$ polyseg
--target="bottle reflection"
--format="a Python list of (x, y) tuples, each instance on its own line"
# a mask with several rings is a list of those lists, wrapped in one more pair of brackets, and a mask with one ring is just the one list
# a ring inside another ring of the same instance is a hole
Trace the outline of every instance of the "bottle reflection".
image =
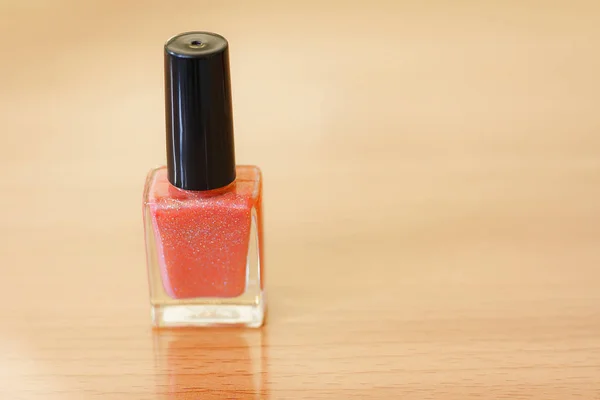
[(177, 400), (202, 398), (203, 399), (267, 399), (268, 395), (266, 386), (267, 372), (262, 330), (241, 330), (224, 328), (205, 330), (192, 329), (170, 330), (154, 330), (154, 350), (156, 361), (156, 372), (159, 377), (157, 391), (164, 399)]

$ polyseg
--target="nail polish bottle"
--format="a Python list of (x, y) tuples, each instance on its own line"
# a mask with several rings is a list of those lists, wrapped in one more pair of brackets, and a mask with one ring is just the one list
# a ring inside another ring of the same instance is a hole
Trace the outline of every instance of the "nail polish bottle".
[(169, 39), (164, 46), (167, 165), (151, 170), (147, 177), (143, 202), (147, 263), (153, 324), (159, 327), (239, 325), (253, 327), (262, 326), (265, 312), (265, 296), (263, 284), (262, 237), (261, 172), (256, 166), (236, 166), (235, 161), (228, 41), (220, 35), (204, 32), (188, 32)]

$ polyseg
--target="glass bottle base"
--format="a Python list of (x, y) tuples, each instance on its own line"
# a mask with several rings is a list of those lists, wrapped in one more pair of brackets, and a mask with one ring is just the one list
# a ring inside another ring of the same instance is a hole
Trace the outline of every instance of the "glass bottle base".
[(223, 326), (243, 326), (253, 328), (257, 328), (263, 325), (265, 314), (265, 303), (264, 294), (261, 294), (253, 304), (197, 304), (191, 305), (187, 304), (183, 305), (153, 305), (151, 310), (153, 323), (155, 327), (200, 327)]

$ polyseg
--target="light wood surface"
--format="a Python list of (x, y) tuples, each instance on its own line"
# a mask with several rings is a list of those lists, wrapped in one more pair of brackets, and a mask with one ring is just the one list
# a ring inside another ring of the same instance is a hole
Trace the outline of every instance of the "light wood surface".
[[(595, 1), (522, 2), (428, 1), (368, 2), (276, 1), (102, 2), (19, 0), (0, 4), (0, 120), (1, 124), (0, 269), (0, 399), (283, 399), (287, 398), (376, 399), (600, 399), (600, 52), (600, 5)], [(230, 39), (238, 163), (261, 165), (265, 174), (266, 250), (270, 312), (263, 330), (152, 331), (150, 325), (141, 216), (141, 191), (147, 169), (164, 162), (162, 43), (173, 34), (196, 29), (218, 31)]]

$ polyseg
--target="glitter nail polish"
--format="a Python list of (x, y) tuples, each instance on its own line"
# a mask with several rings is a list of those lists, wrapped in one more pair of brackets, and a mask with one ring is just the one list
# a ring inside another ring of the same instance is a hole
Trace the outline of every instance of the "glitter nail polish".
[(143, 207), (150, 296), (153, 324), (158, 327), (238, 325), (258, 327), (263, 324), (265, 309), (262, 256), (262, 181), (260, 169), (255, 166), (235, 166), (235, 160), (228, 49), (228, 43), (222, 36), (205, 32), (189, 32), (172, 37), (165, 45), (165, 78), (167, 165), (150, 171), (145, 184)]

